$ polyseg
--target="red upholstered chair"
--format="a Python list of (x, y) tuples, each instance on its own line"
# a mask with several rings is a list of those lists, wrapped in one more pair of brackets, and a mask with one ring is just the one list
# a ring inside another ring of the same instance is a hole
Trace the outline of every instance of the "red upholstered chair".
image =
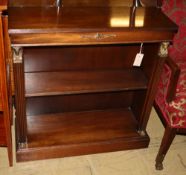
[(186, 4), (185, 0), (164, 0), (163, 4), (162, 9), (167, 16), (171, 19), (179, 26), (179, 30), (174, 39), (173, 44), (169, 49), (169, 58), (166, 60), (160, 80), (159, 86), (155, 101), (155, 106), (154, 104), (156, 110), (163, 122), (165, 127), (165, 131), (160, 148), (158, 154), (156, 158), (156, 169), (160, 170), (164, 168), (162, 163), (167, 152), (176, 134), (186, 134)]

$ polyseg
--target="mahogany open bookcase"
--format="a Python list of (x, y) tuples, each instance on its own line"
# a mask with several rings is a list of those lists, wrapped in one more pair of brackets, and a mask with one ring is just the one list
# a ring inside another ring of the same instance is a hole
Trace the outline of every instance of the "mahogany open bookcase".
[[(75, 6), (71, 7), (65, 4), (61, 7), (9, 7), (8, 12), (10, 45), (12, 49), (13, 70), (15, 89), (16, 129), (16, 149), (17, 161), (23, 161), (79, 155), (139, 148), (147, 147), (150, 139), (146, 131), (146, 126), (148, 121), (154, 98), (159, 77), (164, 60), (167, 55), (167, 43), (172, 41), (173, 36), (177, 30), (177, 26), (168, 19), (161, 11), (161, 9), (154, 7), (133, 7)], [(141, 63), (136, 56), (139, 52), (144, 55)], [(135, 61), (139, 61), (137, 65), (133, 65)]]

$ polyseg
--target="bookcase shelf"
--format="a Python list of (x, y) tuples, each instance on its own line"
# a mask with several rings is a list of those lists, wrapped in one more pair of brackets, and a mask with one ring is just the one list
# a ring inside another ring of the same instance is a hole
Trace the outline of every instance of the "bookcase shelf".
[(131, 142), (134, 144), (130, 149), (139, 148), (139, 142), (141, 145), (141, 147), (147, 146), (149, 142), (149, 138), (147, 134), (141, 136), (137, 131), (137, 122), (131, 110), (123, 108), (124, 109), (110, 110), (94, 111), (74, 112), (53, 114), (45, 115), (31, 116), (27, 116), (28, 125), (28, 129), (27, 133), (28, 137), (28, 144), (26, 149), (19, 149), (17, 159), (26, 160), (24, 161), (30, 160), (37, 159), (37, 152), (40, 150), (42, 153), (41, 159), (52, 157), (56, 157), (55, 152), (58, 152), (58, 156), (77, 155), (77, 151), (83, 154), (103, 152), (121, 150), (125, 149), (129, 149), (129, 145), (125, 144)]
[[(28, 120), (28, 147), (42, 147), (56, 145), (78, 144), (82, 143), (95, 142), (110, 140), (133, 136), (134, 137), (138, 136), (137, 132), (136, 134), (137, 123), (130, 109), (119, 109), (115, 110), (91, 111), (62, 113), (34, 116), (27, 116)], [(111, 122), (110, 122), (113, 117), (115, 119)], [(47, 140), (44, 139), (47, 138)]]
[(25, 73), (25, 81), (26, 97), (41, 96), (53, 95), (76, 94), (88, 93), (99, 92), (110, 92), (115, 91), (132, 90), (147, 89), (147, 80), (143, 72), (139, 69), (132, 68), (125, 70), (113, 70), (91, 71), (72, 71), (50, 72), (43, 72), (29, 73)]

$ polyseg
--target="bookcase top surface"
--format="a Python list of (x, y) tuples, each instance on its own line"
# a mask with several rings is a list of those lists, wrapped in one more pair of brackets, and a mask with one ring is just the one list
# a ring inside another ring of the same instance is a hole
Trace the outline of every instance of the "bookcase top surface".
[(177, 26), (171, 21), (162, 13), (160, 9), (153, 7), (144, 8), (142, 7), (135, 10), (131, 7), (81, 7), (64, 7), (60, 8), (52, 7), (10, 7), (8, 11), (9, 19), (9, 34), (19, 34), (40, 33), (49, 33), (72, 32), (88, 32), (103, 31), (107, 32), (112, 31), (127, 31), (131, 30), (144, 31), (165, 31), (174, 32), (177, 30)]
[[(98, 6), (102, 7), (125, 6), (132, 6), (133, 2), (133, 0), (61, 0), (61, 5), (67, 7), (74, 7), (81, 6), (85, 7), (90, 6), (94, 7)], [(25, 6), (29, 7), (44, 6), (56, 6), (58, 1), (60, 0), (9, 0), (9, 6)], [(141, 2), (143, 6), (156, 6), (157, 4), (157, 0), (143, 0), (139, 1)]]

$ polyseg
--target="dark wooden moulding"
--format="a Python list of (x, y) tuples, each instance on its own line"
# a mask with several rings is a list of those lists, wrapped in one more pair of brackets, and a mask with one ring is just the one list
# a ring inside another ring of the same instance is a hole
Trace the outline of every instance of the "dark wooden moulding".
[(3, 112), (0, 112), (0, 134), (1, 132), (0, 139), (0, 146), (6, 146), (7, 144), (6, 140), (6, 136), (4, 122)]
[(7, 0), (1, 0), (0, 3), (0, 146), (8, 147), (7, 148), (9, 163), (10, 167), (11, 166), (13, 162), (12, 149), (11, 127), (12, 121), (12, 114), (11, 95), (9, 85), (9, 81), (7, 73), (8, 72), (7, 67), (9, 67), (8, 56), (10, 52), (9, 51), (7, 46), (9, 45), (10, 48), (10, 42), (8, 45), (9, 40), (7, 39), (8, 37), (8, 21), (6, 16), (4, 16), (4, 13), (7, 9)]
[[(63, 7), (58, 9), (53, 7), (43, 8), (28, 7), (22, 8), (9, 8), (9, 31), (12, 47), (17, 49), (22, 58), (19, 62), (14, 61), (15, 92), (16, 104), (16, 138), (17, 148), (16, 152), (18, 161), (36, 160), (40, 159), (115, 151), (129, 149), (143, 148), (148, 146), (149, 142), (149, 137), (146, 132), (146, 128), (154, 98), (159, 75), (164, 61), (163, 57), (158, 56), (160, 43), (166, 41), (171, 41), (177, 27), (164, 16), (159, 9), (153, 8), (139, 8), (135, 9), (127, 7), (102, 7), (75, 7), (77, 8)], [(140, 48), (142, 42), (144, 57), (141, 66), (137, 67), (133, 66), (134, 59)], [(128, 20), (128, 26), (114, 26), (111, 22), (114, 17), (120, 18)], [(135, 20), (140, 19), (142, 15), (142, 23), (139, 27)]]

